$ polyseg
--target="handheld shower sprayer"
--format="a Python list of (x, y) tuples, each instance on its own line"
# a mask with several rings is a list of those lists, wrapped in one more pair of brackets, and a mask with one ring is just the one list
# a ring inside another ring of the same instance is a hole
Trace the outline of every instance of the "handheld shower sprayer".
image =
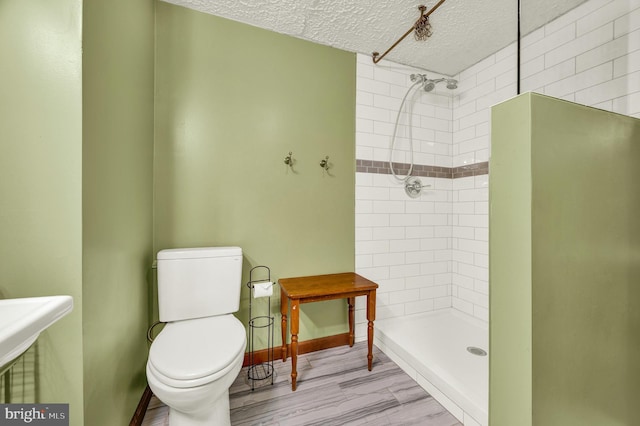
[(413, 82), (422, 82), (426, 79), (426, 75), (422, 74), (411, 74), (410, 76), (410, 80)]
[[(413, 84), (409, 87), (402, 100), (398, 110), (392, 136), (390, 141), (389, 158), (389, 168), (394, 179), (404, 184), (406, 193), (409, 197), (414, 198), (420, 197), (422, 189), (431, 185), (423, 185), (419, 178), (411, 175), (414, 167), (413, 156), (412, 117), (411, 102), (406, 103), (407, 99), (411, 93), (416, 93), (418, 85), (426, 92), (432, 92), (438, 83), (442, 82), (446, 82), (446, 88), (452, 90), (457, 88), (457, 80), (450, 78), (445, 78), (429, 79), (426, 74), (411, 74), (410, 79)], [(406, 104), (407, 130), (407, 137), (409, 144), (409, 168), (405, 176), (398, 176), (394, 170), (393, 156), (396, 143), (396, 137), (402, 111)]]

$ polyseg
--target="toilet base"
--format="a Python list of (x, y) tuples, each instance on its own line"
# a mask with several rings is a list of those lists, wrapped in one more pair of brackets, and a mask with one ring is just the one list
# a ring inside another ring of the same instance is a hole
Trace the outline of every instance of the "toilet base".
[(229, 393), (227, 389), (215, 402), (213, 406), (204, 407), (200, 410), (194, 411), (187, 413), (181, 412), (173, 408), (169, 407), (169, 426), (231, 426), (230, 416)]
[[(246, 339), (242, 325), (233, 315), (229, 314), (233, 324), (239, 325), (238, 331), (241, 332), (241, 346), (237, 348), (236, 354), (226, 366), (216, 366), (221, 368), (213, 374), (194, 379), (177, 379), (172, 376), (168, 376), (157, 370), (152, 361), (154, 346), (167, 330), (165, 326), (152, 345), (146, 368), (147, 381), (151, 390), (157, 398), (169, 407), (169, 426), (230, 426), (229, 388), (233, 384), (242, 368)], [(164, 364), (164, 367), (170, 371), (176, 370), (180, 378), (180, 360), (168, 358), (176, 365), (173, 369)], [(169, 348), (164, 348), (171, 353)], [(168, 327), (175, 324), (167, 324)], [(220, 345), (224, 342), (216, 342)], [(208, 350), (212, 350), (209, 346)]]

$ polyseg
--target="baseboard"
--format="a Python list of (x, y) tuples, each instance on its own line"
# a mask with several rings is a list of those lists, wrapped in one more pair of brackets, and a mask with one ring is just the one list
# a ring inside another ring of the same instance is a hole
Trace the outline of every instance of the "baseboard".
[[(335, 335), (299, 342), (298, 347), (298, 353), (299, 355), (349, 344), (349, 333)], [(152, 395), (151, 389), (147, 386), (144, 391), (140, 401), (130, 422), (130, 426), (141, 426)], [(254, 365), (268, 361), (268, 350), (265, 349), (254, 352)], [(274, 347), (274, 360), (282, 359), (281, 346)], [(249, 356), (247, 352), (244, 357), (243, 366), (249, 366)], [(290, 354), (290, 344), (287, 344), (287, 354)]]
[(141, 426), (152, 395), (151, 389), (147, 386), (144, 391), (140, 401), (132, 418), (130, 422), (130, 426)]
[[(298, 355), (350, 344), (349, 343), (349, 332), (341, 334), (335, 335), (309, 340), (303, 341), (298, 343)], [(268, 361), (268, 349), (262, 349), (264, 350), (255, 351), (253, 357), (254, 364), (259, 364)], [(274, 347), (274, 360), (282, 359), (281, 346)], [(249, 355), (247, 352), (244, 357), (243, 367), (244, 367), (249, 365)], [(290, 354), (290, 344), (287, 344), (287, 354)]]

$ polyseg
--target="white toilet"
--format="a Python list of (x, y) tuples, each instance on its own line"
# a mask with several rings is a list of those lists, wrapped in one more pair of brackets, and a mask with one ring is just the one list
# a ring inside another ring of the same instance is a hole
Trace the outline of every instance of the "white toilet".
[(198, 248), (162, 250), (157, 254), (159, 320), (167, 323), (152, 343), (146, 369), (148, 383), (155, 396), (170, 408), (169, 420), (170, 426), (230, 425), (229, 388), (236, 378), (242, 366), (246, 344), (246, 333), (243, 324), (232, 314), (239, 309), (242, 267), (242, 250), (238, 247)]

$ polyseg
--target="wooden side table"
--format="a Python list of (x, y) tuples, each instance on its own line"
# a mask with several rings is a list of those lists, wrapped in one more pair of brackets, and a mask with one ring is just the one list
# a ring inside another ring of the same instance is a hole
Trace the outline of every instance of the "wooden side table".
[(299, 305), (305, 303), (345, 298), (348, 302), (349, 326), (349, 343), (352, 347), (354, 343), (354, 308), (356, 296), (367, 296), (368, 344), (368, 370), (371, 371), (373, 355), (372, 354), (376, 299), (377, 284), (355, 273), (348, 272), (344, 273), (301, 277), (279, 279), (281, 294), (282, 336), (282, 360), (286, 362), (287, 354), (287, 316), (289, 304), (291, 307), (291, 325), (292, 391), (296, 391), (298, 338), (299, 328)]

